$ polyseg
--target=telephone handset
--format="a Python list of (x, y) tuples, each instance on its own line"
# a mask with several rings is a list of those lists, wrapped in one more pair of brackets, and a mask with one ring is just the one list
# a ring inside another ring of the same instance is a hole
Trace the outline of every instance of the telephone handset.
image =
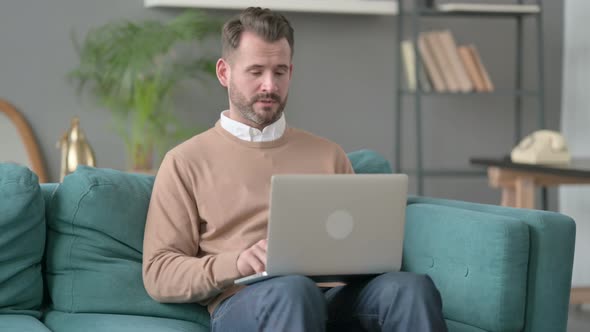
[(548, 130), (539, 130), (525, 137), (511, 152), (511, 160), (518, 163), (539, 164), (569, 164), (571, 160), (571, 156), (567, 147), (565, 140), (561, 134), (557, 132)]

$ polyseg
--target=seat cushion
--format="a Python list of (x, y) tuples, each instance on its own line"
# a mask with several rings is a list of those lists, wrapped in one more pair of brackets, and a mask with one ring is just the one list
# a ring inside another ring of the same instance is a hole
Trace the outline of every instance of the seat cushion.
[(36, 318), (26, 315), (0, 314), (0, 331), (4, 331), (33, 332), (51, 332), (47, 327)]
[(180, 320), (152, 317), (126, 315), (104, 314), (66, 313), (55, 311), (49, 311), (44, 317), (44, 322), (51, 330), (59, 332), (159, 332), (208, 332), (209, 328), (196, 323)]
[(447, 326), (448, 332), (488, 332), (486, 331), (476, 327), (461, 323), (450, 320), (445, 320)]
[(57, 189), (48, 206), (47, 278), (49, 290), (53, 302), (52, 309), (73, 313), (103, 313), (150, 316), (186, 320), (209, 326), (209, 314), (205, 308), (196, 304), (163, 304), (155, 301), (146, 293), (142, 278), (142, 252), (144, 228), (154, 177), (111, 170), (86, 167), (79, 167), (76, 172), (67, 176)]
[(432, 278), (443, 298), (443, 311), (445, 318), (465, 325), (477, 327), (487, 331), (521, 331), (524, 327), (526, 292), (529, 250), (529, 230), (527, 225), (519, 219), (452, 207), (429, 204), (409, 204), (407, 209), (402, 270), (418, 273), (427, 274)]
[(40, 189), (37, 176), (27, 168), (12, 163), (0, 163), (0, 313), (33, 315), (38, 318), (43, 296), (43, 285), (41, 269), (41, 263), (44, 250), (46, 229), (44, 212), (45, 208), (44, 202)]

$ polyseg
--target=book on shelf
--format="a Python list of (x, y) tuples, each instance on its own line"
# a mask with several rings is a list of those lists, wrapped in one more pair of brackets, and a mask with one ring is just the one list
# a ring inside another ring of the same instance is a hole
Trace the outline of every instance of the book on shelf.
[(455, 93), (460, 91), (458, 80), (451, 66), (451, 61), (446, 52), (445, 47), (442, 40), (440, 39), (437, 31), (431, 31), (424, 34), (426, 42), (433, 55), (433, 57), (438, 68), (445, 83), (446, 91)]
[(416, 80), (417, 82), (415, 71), (416, 62), (415, 60), (414, 49), (411, 41), (407, 40), (403, 40), (401, 44), (402, 58), (404, 66), (405, 72), (406, 84), (409, 91), (416, 91)]
[[(410, 91), (416, 91), (416, 84), (420, 84), (423, 91), (450, 92), (455, 93), (459, 92), (468, 93), (473, 91), (478, 92), (492, 92), (494, 87), (489, 74), (482, 61), (478, 51), (473, 44), (459, 46), (449, 30), (421, 32), (418, 36), (417, 43), (418, 57), (416, 58), (414, 45), (412, 40), (404, 40), (400, 46), (405, 72), (407, 86)], [(416, 66), (418, 66), (418, 80), (416, 76)]]
[(448, 2), (450, 3), (440, 3), (435, 6), (436, 10), (444, 12), (470, 12), (493, 13), (505, 13), (528, 14), (540, 13), (540, 7), (535, 4), (502, 4), (480, 3)]
[(477, 92), (488, 92), (483, 78), (470, 50), (467, 46), (459, 46), (458, 51), (461, 59), (465, 67), (466, 71), (474, 86), (474, 90)]
[(437, 63), (430, 45), (426, 40), (426, 33), (419, 33), (418, 40), (418, 49), (421, 58), (424, 65), (424, 72), (429, 78), (433, 88), (437, 92), (447, 92), (447, 86), (443, 78), (442, 73)]
[(491, 80), (490, 76), (487, 70), (483, 64), (481, 57), (475, 45), (471, 44), (467, 46), (477, 66), (479, 74), (480, 74), (483, 79), (485, 87), (487, 92), (491, 92), (495, 89), (494, 85)]
[(439, 39), (442, 50), (445, 53), (450, 65), (449, 68), (449, 72), (451, 72), (457, 83), (459, 91), (465, 93), (471, 92), (473, 89), (473, 85), (467, 73), (459, 55), (456, 42), (452, 34), (449, 30), (435, 32)]
[[(414, 46), (412, 40), (404, 40), (401, 45), (402, 55), (406, 80), (406, 84), (409, 91), (416, 91), (417, 86), (418, 82), (423, 92), (431, 92), (431, 86), (426, 75), (425, 75), (422, 62), (416, 63), (417, 59), (415, 55)], [(416, 78), (416, 65), (418, 65), (418, 78)]]

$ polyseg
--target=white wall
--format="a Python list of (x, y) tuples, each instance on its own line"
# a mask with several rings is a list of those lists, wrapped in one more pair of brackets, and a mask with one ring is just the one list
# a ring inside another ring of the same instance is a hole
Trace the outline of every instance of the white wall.
[[(587, 18), (590, 14), (590, 1), (584, 0), (566, 0), (564, 14), (564, 51), (563, 56), (564, 66), (562, 100), (562, 129), (572, 153), (573, 157), (584, 158), (590, 158), (590, 133), (588, 129), (590, 122), (590, 95), (588, 91), (590, 87), (590, 39), (586, 33), (590, 28), (590, 22)], [(590, 286), (590, 260), (588, 254), (590, 250), (590, 186), (562, 186), (559, 191), (559, 198), (560, 212), (569, 215), (576, 221), (577, 229), (573, 276), (573, 285), (578, 286)]]
[(27, 153), (26, 148), (22, 142), (19, 132), (13, 122), (4, 113), (0, 112), (0, 133), (2, 133), (2, 139), (0, 139), (0, 162), (12, 162), (30, 167), (31, 165)]

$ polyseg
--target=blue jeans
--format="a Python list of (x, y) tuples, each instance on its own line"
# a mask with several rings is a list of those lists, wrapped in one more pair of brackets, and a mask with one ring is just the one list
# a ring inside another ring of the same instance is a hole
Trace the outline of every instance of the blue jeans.
[(212, 331), (292, 331), (319, 332), (328, 330), (339, 331), (430, 331), (443, 332), (447, 330), (442, 314), (442, 302), (438, 291), (432, 281), (428, 276), (404, 272), (386, 273), (369, 279), (330, 289), (324, 292), (309, 278), (301, 276), (292, 276), (278, 277), (250, 285), (224, 301), (218, 306), (212, 315)]

